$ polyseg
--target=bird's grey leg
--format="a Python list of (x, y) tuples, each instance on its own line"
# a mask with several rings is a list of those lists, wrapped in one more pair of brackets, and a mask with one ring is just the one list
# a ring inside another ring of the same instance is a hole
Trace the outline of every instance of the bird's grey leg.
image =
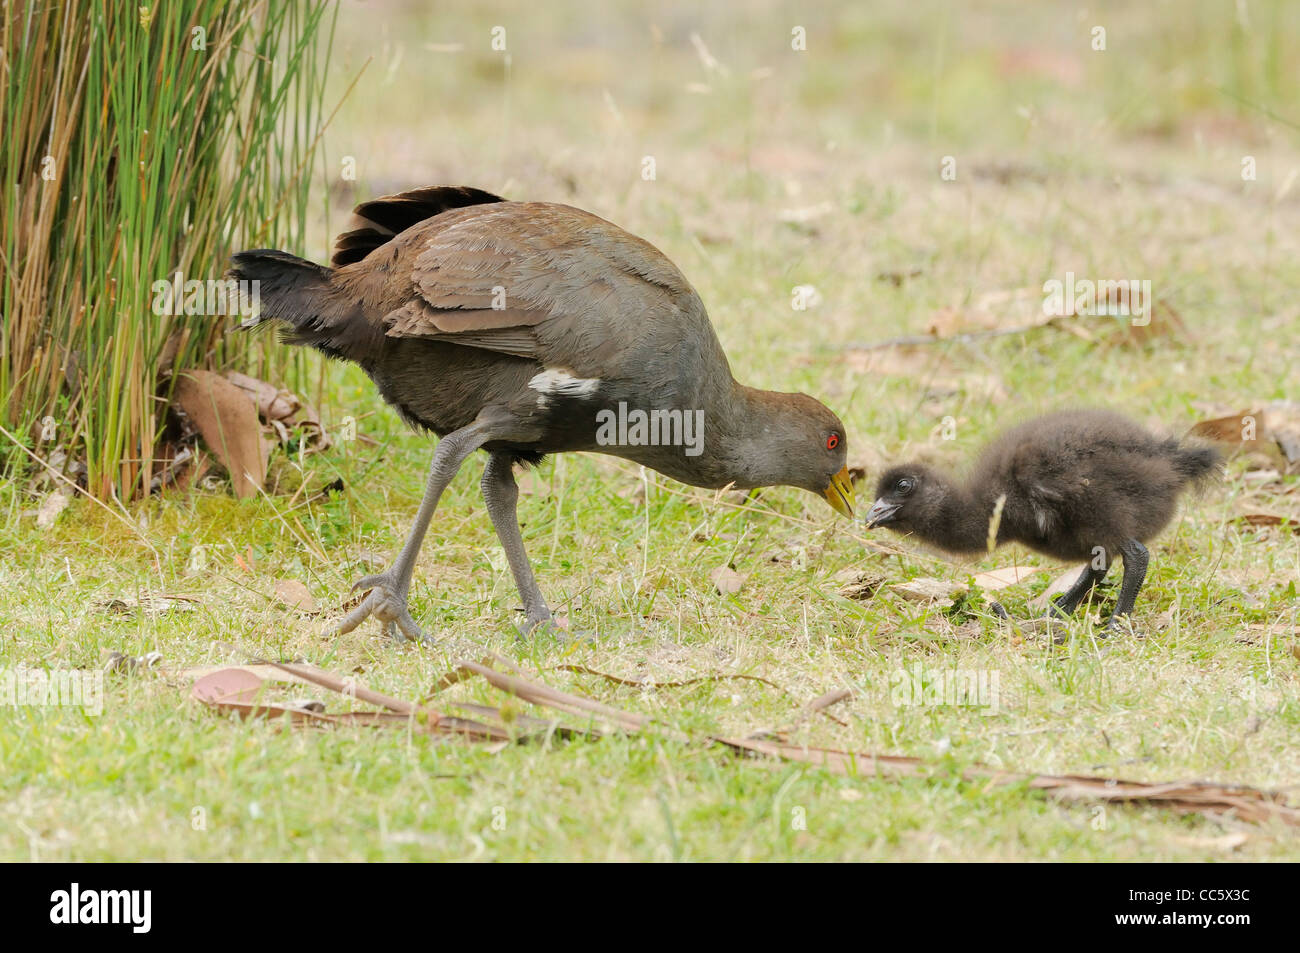
[(407, 597), (412, 574), (420, 548), (441, 495), (467, 457), (492, 437), (486, 425), (477, 419), (473, 424), (451, 433), (441, 439), (434, 453), (427, 480), (426, 490), (410, 532), (400, 552), (390, 567), (381, 574), (364, 577), (353, 586), (353, 590), (365, 588), (371, 590), (362, 602), (338, 623), (330, 635), (340, 635), (351, 631), (372, 614), (381, 621), (386, 634), (414, 640), (430, 641), (411, 618), (407, 606)]
[(1053, 599), (1048, 610), (1049, 617), (1060, 616), (1067, 616), (1073, 613), (1092, 590), (1108, 574), (1106, 569), (1096, 569), (1089, 563), (1068, 590)]
[(1124, 567), (1120, 593), (1115, 609), (1108, 623), (1108, 628), (1115, 628), (1120, 618), (1130, 614), (1134, 607), (1136, 599), (1145, 579), (1149, 561), (1149, 553), (1145, 546), (1136, 539), (1129, 539), (1119, 547), (1123, 557)]
[(512, 470), (513, 457), (506, 452), (491, 453), (483, 474), (481, 486), (486, 506), (505, 553), (519, 593), (524, 603), (526, 632), (532, 632), (537, 626), (552, 623), (552, 615), (538, 586), (529, 560), (526, 554), (517, 515), (518, 488)]

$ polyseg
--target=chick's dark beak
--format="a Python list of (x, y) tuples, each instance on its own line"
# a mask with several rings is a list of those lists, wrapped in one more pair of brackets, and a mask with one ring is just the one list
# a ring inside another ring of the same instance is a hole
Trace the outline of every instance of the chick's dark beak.
[(823, 492), (824, 496), (831, 507), (846, 518), (852, 519), (854, 514), (855, 491), (846, 465), (831, 478), (830, 483)]
[(901, 504), (887, 501), (882, 498), (875, 501), (864, 516), (863, 521), (867, 528), (872, 528), (892, 521), (893, 517), (900, 508)]

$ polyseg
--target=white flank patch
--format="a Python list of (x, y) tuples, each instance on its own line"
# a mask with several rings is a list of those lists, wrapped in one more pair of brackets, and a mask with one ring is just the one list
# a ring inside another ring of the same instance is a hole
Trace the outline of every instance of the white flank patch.
[(543, 395), (554, 395), (570, 397), (585, 397), (595, 393), (601, 382), (598, 378), (589, 379), (579, 378), (561, 369), (549, 368), (531, 378), (527, 386)]
[(1046, 534), (1052, 522), (1052, 516), (1047, 510), (1038, 507), (1034, 507), (1035, 520), (1040, 534)]

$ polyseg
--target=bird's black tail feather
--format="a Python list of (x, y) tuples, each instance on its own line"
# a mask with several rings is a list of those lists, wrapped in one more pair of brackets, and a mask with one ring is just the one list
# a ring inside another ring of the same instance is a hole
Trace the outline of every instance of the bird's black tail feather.
[(1171, 460), (1176, 471), (1185, 477), (1188, 482), (1199, 484), (1206, 482), (1221, 471), (1223, 459), (1220, 451), (1213, 447), (1205, 446), (1197, 446), (1175, 445), (1171, 454)]
[(437, 186), (417, 189), (372, 200), (355, 207), (349, 229), (337, 237), (331, 262), (334, 267), (341, 267), (361, 260), (377, 248), (387, 243), (396, 235), (418, 223), (452, 209), (504, 201), (501, 197), (472, 187)]
[(241, 252), (232, 256), (229, 277), (255, 283), (252, 287), (257, 306), (257, 317), (253, 324), (276, 319), (288, 327), (283, 338), (290, 343), (312, 346), (334, 357), (361, 360), (375, 344), (375, 337), (382, 334), (367, 321), (354, 300), (333, 286), (331, 269), (279, 250), (259, 249)]

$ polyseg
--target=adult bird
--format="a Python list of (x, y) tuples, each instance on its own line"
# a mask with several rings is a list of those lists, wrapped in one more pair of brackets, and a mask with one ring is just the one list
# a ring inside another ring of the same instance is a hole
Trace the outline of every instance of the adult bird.
[[(414, 526), (390, 568), (355, 584), (371, 592), (335, 629), (345, 634), (373, 614), (391, 635), (428, 640), (408, 612), (407, 598), (416, 557), (441, 494), (468, 456), (480, 448), (489, 454), (482, 478), (482, 494), (523, 601), (527, 631), (553, 621), (524, 550), (516, 509), (515, 463), (536, 464), (548, 453), (596, 451), (635, 461), (689, 485), (709, 488), (790, 485), (818, 493), (839, 513), (852, 517), (854, 492), (845, 463), (847, 445), (843, 425), (831, 411), (809, 396), (756, 390), (736, 382), (697, 292), (672, 262), (649, 243), (588, 212), (559, 204), (508, 201), (473, 188), (431, 187), (358, 205), (352, 228), (338, 237), (330, 268), (275, 250), (250, 250), (233, 255), (231, 278), (259, 282), (260, 319), (283, 322), (288, 340), (358, 364), (407, 422), (440, 435)], [(698, 422), (700, 433), (686, 435), (686, 427)], [(621, 414), (620, 426), (608, 426), (612, 414)]]

